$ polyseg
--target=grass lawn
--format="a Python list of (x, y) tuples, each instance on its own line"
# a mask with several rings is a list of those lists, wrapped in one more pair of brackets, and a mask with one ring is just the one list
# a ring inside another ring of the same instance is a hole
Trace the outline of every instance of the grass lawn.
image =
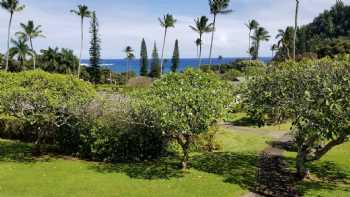
[[(299, 185), (299, 189), (301, 193), (305, 196), (316, 197), (346, 197), (350, 196), (350, 141), (333, 149), (319, 161), (313, 162), (315, 163), (308, 164), (311, 174), (310, 180), (307, 180), (300, 184)], [(294, 170), (295, 162), (295, 153), (288, 152), (284, 155), (290, 160), (291, 166)]]
[(0, 141), (0, 197), (21, 197), (64, 196), (85, 197), (94, 196), (105, 197), (103, 196), (154, 197), (173, 196), (179, 197), (183, 196), (190, 197), (209, 197), (213, 196), (228, 197), (242, 196), (254, 184), (257, 158), (257, 153), (266, 146), (266, 139), (252, 134), (246, 135), (231, 133), (227, 131), (220, 131), (218, 138), (223, 144), (223, 151), (214, 153), (192, 154), (192, 168), (185, 172), (179, 170), (178, 160), (169, 160), (156, 163), (130, 164), (102, 164), (71, 159), (67, 158), (51, 157), (34, 158), (30, 156), (30, 145), (3, 140)]

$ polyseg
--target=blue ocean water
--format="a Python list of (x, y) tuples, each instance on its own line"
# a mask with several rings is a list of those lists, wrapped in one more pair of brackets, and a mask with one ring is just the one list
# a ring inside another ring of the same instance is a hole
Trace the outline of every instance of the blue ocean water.
[[(101, 65), (106, 67), (109, 68), (115, 72), (126, 72), (127, 70), (126, 60), (124, 59), (105, 59), (101, 60)], [(189, 67), (196, 68), (198, 68), (198, 59), (196, 58), (188, 58), (184, 59), (181, 59), (180, 62), (178, 70), (182, 71)], [(248, 59), (246, 58), (226, 58), (220, 59), (217, 58), (213, 59), (213, 64), (221, 64), (230, 63), (238, 59)], [(130, 61), (129, 66), (130, 66), (130, 70), (136, 72), (134, 73), (139, 73), (140, 69), (140, 61), (139, 59), (135, 59)], [(169, 72), (171, 67), (171, 60), (166, 59), (164, 63), (164, 72)], [(265, 57), (264, 57), (260, 60), (267, 63), (271, 60), (271, 58)], [(202, 59), (202, 64), (207, 64), (209, 63), (209, 59)], [(86, 65), (89, 65), (89, 60), (83, 59), (82, 63)]]

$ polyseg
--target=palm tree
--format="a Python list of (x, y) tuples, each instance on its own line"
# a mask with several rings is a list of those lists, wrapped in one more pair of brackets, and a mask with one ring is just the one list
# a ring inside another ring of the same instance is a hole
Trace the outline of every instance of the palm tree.
[(29, 20), (27, 24), (21, 23), (20, 24), (22, 31), (16, 33), (16, 35), (20, 37), (22, 39), (29, 40), (31, 50), (34, 52), (33, 55), (33, 65), (34, 71), (36, 68), (36, 54), (34, 49), (32, 40), (38, 37), (45, 37), (40, 29), (41, 27), (41, 25), (35, 26), (33, 21)]
[(256, 29), (255, 33), (252, 37), (252, 38), (254, 41), (254, 54), (253, 59), (255, 60), (259, 58), (259, 52), (260, 46), (262, 41), (269, 41), (270, 35), (269, 37), (269, 33), (264, 27), (260, 27)]
[(209, 58), (209, 68), (212, 63), (212, 53), (214, 37), (214, 34), (216, 30), (215, 25), (216, 27), (216, 18), (218, 14), (227, 14), (232, 12), (232, 10), (226, 8), (228, 8), (230, 1), (231, 0), (209, 0), (209, 5), (211, 14), (214, 16), (213, 23), (213, 29), (211, 39), (210, 49)]
[(293, 41), (293, 59), (295, 62), (296, 54), (296, 41), (297, 37), (298, 23), (298, 18), (299, 6), (299, 2), (300, 4), (299, 0), (296, 0), (295, 18), (294, 34)]
[(191, 29), (199, 34), (199, 41), (197, 38), (196, 45), (198, 42), (199, 46), (199, 51), (198, 55), (199, 61), (199, 66), (201, 65), (201, 61), (202, 47), (202, 37), (204, 33), (208, 33), (213, 31), (214, 30), (213, 25), (213, 23), (208, 24), (209, 19), (205, 16), (202, 16), (202, 17), (195, 19), (195, 26), (190, 26)]
[(164, 29), (164, 33), (163, 44), (161, 58), (161, 75), (163, 72), (164, 56), (164, 52), (165, 44), (167, 33), (168, 28), (175, 27), (176, 20), (171, 14), (167, 14), (163, 16), (163, 21), (160, 17), (159, 20), (159, 21), (161, 25)]
[(249, 45), (248, 52), (250, 56), (250, 60), (252, 57), (252, 56), (250, 52), (251, 46), (251, 35), (252, 31), (257, 29), (259, 27), (259, 23), (255, 20), (254, 19), (250, 21), (248, 21), (248, 24), (247, 22), (246, 26), (249, 30)]
[(129, 65), (129, 61), (130, 61), (135, 58), (135, 57), (133, 53), (134, 50), (131, 48), (133, 47), (127, 46), (124, 51), (126, 54), (126, 58), (127, 62), (126, 60), (127, 66), (127, 79), (129, 79), (129, 71), (130, 73)]
[(21, 39), (15, 40), (12, 39), (11, 42), (14, 45), (12, 46), (14, 47), (10, 48), (9, 53), (11, 57), (12, 58), (16, 56), (18, 61), (20, 62), (22, 67), (24, 66), (24, 62), (25, 62), (27, 56), (33, 56), (34, 53), (27, 44), (26, 41), (26, 40), (19, 38)]
[(195, 42), (197, 51), (197, 58), (200, 58), (199, 52), (199, 48), (202, 43), (202, 40), (199, 38), (197, 38)]
[(274, 57), (274, 52), (278, 50), (278, 45), (277, 44), (273, 44), (270, 49), (271, 49), (272, 55), (272, 60)]
[(10, 41), (11, 27), (14, 13), (22, 11), (25, 7), (24, 5), (20, 5), (19, 1), (17, 0), (1, 0), (0, 5), (3, 9), (7, 10), (10, 14), (10, 17), (8, 26), (7, 43), (7, 48), (6, 61), (6, 65), (5, 69), (6, 71), (8, 70), (9, 62), (9, 55)]
[(75, 14), (81, 18), (81, 43), (79, 59), (78, 72), (77, 74), (79, 79), (80, 76), (81, 68), (81, 62), (83, 47), (84, 36), (83, 32), (84, 26), (84, 18), (89, 18), (91, 15), (91, 13), (86, 5), (78, 5), (78, 9), (76, 10), (71, 10), (71, 13)]
[(278, 34), (276, 35), (276, 39), (279, 39), (277, 44), (280, 51), (280, 55), (283, 55), (285, 58), (290, 59), (291, 56), (290, 53), (292, 46), (293, 33), (294, 31), (293, 27), (287, 27), (286, 30), (280, 29), (278, 30)]

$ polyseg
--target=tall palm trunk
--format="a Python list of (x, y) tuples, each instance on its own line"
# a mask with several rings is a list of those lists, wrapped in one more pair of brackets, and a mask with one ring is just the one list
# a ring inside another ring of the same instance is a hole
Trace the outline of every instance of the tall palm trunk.
[(163, 41), (162, 51), (161, 58), (161, 69), (160, 67), (161, 71), (161, 76), (163, 74), (163, 70), (164, 58), (164, 52), (166, 39), (167, 33), (167, 28), (165, 28), (164, 36)]
[(249, 33), (249, 46), (248, 51), (250, 58), (251, 61), (252, 59), (252, 54), (250, 53), (251, 47), (251, 34), (252, 30), (250, 30)]
[(5, 71), (8, 71), (9, 63), (9, 56), (10, 42), (11, 26), (13, 17), (13, 13), (11, 12), (10, 14), (10, 18), (8, 26), (8, 30), (7, 41), (7, 49), (6, 60), (6, 64)]
[(31, 48), (33, 55), (33, 68), (35, 71), (36, 67), (36, 55), (33, 47), (32, 38), (29, 39)]
[(200, 34), (200, 39), (201, 41), (199, 45), (199, 52), (198, 56), (199, 60), (199, 68), (201, 66), (202, 62), (202, 57), (201, 59), (202, 53), (202, 34)]
[(126, 62), (127, 64), (127, 82), (129, 79), (129, 60), (128, 57), (126, 61), (128, 62)]
[(214, 38), (214, 34), (216, 30), (215, 25), (216, 27), (216, 14), (214, 14), (213, 27), (213, 29), (211, 39), (210, 49), (209, 56), (209, 69), (210, 69), (212, 62), (212, 54), (213, 44)]
[(293, 60), (297, 59), (296, 58), (296, 40), (297, 36), (298, 20), (299, 4), (299, 0), (296, 0), (296, 4), (295, 17), (295, 24), (294, 31), (293, 46)]
[(82, 16), (81, 21), (81, 42), (80, 53), (79, 58), (78, 73), (78, 78), (80, 78), (81, 66), (81, 62), (83, 47), (84, 36), (83, 31), (83, 25), (84, 19)]
[(257, 40), (256, 43), (256, 49), (255, 54), (256, 52), (256, 58), (255, 56), (256, 59), (254, 60), (258, 60), (259, 58), (259, 52), (260, 44), (260, 40)]

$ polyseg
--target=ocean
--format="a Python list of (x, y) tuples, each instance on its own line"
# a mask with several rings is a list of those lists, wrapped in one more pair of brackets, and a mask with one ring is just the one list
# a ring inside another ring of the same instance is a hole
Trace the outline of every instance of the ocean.
[[(102, 60), (101, 61), (101, 66), (103, 66), (111, 69), (112, 71), (117, 72), (125, 72), (127, 71), (126, 60), (124, 59), (104, 59)], [(188, 58), (184, 59), (180, 59), (179, 67), (178, 70), (181, 71), (185, 70), (185, 69), (190, 67), (194, 68), (198, 68), (198, 59), (196, 58)], [(220, 59), (217, 58), (213, 59), (213, 64), (223, 64), (230, 63), (238, 59), (248, 59), (246, 58), (226, 58)], [(130, 70), (133, 71), (138, 74), (140, 70), (140, 61), (139, 59), (135, 59), (130, 61), (129, 66), (130, 66)], [(164, 72), (169, 72), (171, 68), (171, 60), (167, 59), (164, 63)], [(260, 60), (267, 63), (271, 60), (271, 58), (265, 57), (261, 57)], [(85, 59), (81, 61), (83, 65), (89, 65), (89, 60)], [(209, 63), (209, 59), (202, 59), (202, 64), (207, 64)], [(149, 70), (151, 65), (150, 66), (151, 60), (149, 64)]]

